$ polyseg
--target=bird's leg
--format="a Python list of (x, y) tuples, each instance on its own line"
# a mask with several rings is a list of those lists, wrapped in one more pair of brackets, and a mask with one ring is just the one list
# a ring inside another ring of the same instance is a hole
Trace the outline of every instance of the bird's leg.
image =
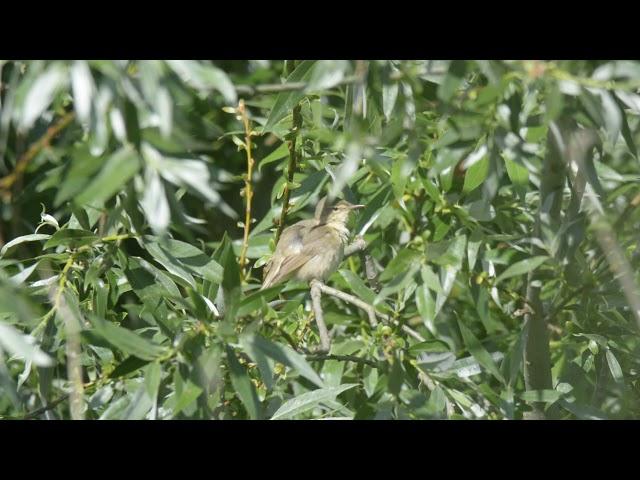
[(354, 296), (328, 286), (318, 281), (314, 281), (317, 288), (322, 292), (340, 299), (356, 306), (368, 313), (369, 321), (373, 327), (377, 326), (376, 311), (372, 306)]
[(323, 312), (321, 304), (321, 291), (320, 287), (322, 283), (316, 280), (312, 280), (310, 283), (311, 288), (310, 292), (314, 311), (314, 316), (318, 327), (321, 343), (322, 351), (329, 352), (331, 344), (329, 335), (323, 316)]

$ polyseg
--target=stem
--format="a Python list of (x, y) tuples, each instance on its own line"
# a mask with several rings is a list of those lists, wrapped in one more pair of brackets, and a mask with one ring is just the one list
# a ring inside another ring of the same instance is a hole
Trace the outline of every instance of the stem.
[(246, 199), (246, 204), (243, 241), (239, 263), (241, 270), (241, 276), (244, 278), (246, 274), (245, 267), (247, 261), (246, 256), (248, 248), (249, 235), (251, 223), (251, 211), (253, 194), (252, 183), (251, 184), (253, 168), (255, 162), (252, 156), (252, 146), (251, 139), (252, 133), (244, 101), (241, 98), (237, 110), (241, 116), (245, 132), (245, 147), (247, 163), (247, 173), (245, 179), (244, 195)]
[(71, 254), (65, 265), (61, 274), (57, 291), (54, 293), (50, 291), (50, 297), (53, 302), (53, 311), (57, 311), (64, 321), (66, 332), (67, 375), (71, 385), (71, 391), (69, 395), (70, 401), (70, 415), (73, 420), (80, 420), (84, 419), (83, 405), (84, 393), (84, 388), (82, 376), (82, 367), (80, 361), (81, 352), (80, 335), (80, 326), (78, 320), (71, 311), (67, 305), (63, 295), (64, 289), (67, 283), (67, 278), (68, 272), (72, 266), (78, 252)]
[(36, 142), (32, 144), (29, 148), (17, 161), (14, 171), (0, 180), (0, 188), (5, 196), (10, 195), (9, 191), (14, 184), (21, 179), (28, 165), (31, 161), (41, 150), (49, 145), (52, 139), (56, 136), (74, 120), (75, 116), (75, 112), (69, 112), (57, 120), (55, 124), (48, 128), (44, 135)]
[(372, 361), (359, 357), (352, 355), (344, 355), (322, 354), (311, 354), (306, 356), (306, 360), (335, 360), (348, 362), (352, 362), (364, 364), (377, 368), (379, 365)]
[(11, 420), (26, 420), (34, 418), (53, 409), (59, 404), (68, 398), (68, 395), (65, 394), (58, 398), (45, 405), (44, 406), (33, 411), (29, 412), (22, 416), (18, 417), (4, 417), (4, 419)]
[[(277, 227), (275, 241), (277, 243), (284, 228), (287, 214), (289, 209), (290, 191), (289, 185), (293, 182), (295, 170), (298, 163), (298, 156), (296, 152), (296, 140), (302, 126), (301, 106), (299, 102), (292, 110), (293, 122), (292, 121), (291, 139), (287, 141), (289, 153), (289, 160), (287, 168), (287, 181), (284, 188), (283, 195), (283, 204), (280, 218)], [(288, 75), (292, 72), (295, 66), (295, 60), (288, 64)]]

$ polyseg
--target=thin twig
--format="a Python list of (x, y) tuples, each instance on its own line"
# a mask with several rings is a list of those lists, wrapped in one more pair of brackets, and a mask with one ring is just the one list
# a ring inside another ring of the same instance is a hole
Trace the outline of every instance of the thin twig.
[(334, 360), (359, 363), (369, 365), (376, 368), (379, 366), (376, 362), (352, 355), (345, 355), (323, 354), (310, 354), (306, 356), (306, 360)]
[[(423, 342), (427, 340), (417, 332), (406, 325), (401, 325), (401, 330), (413, 337), (417, 340), (421, 342)], [(397, 324), (397, 321), (393, 322)]]
[(26, 152), (20, 157), (15, 166), (14, 171), (0, 180), (0, 188), (6, 198), (10, 194), (10, 189), (16, 182), (20, 180), (30, 162), (41, 150), (49, 145), (52, 139), (56, 136), (74, 120), (75, 116), (75, 112), (68, 112), (57, 120), (55, 124), (48, 128), (44, 135), (36, 142), (32, 144)]
[(242, 278), (246, 275), (245, 267), (246, 265), (246, 254), (248, 249), (249, 235), (251, 223), (251, 211), (253, 194), (252, 183), (252, 177), (253, 167), (255, 162), (252, 156), (252, 146), (251, 137), (253, 132), (251, 130), (249, 120), (245, 106), (244, 100), (240, 99), (237, 110), (241, 117), (245, 131), (245, 147), (247, 163), (247, 171), (245, 181), (244, 195), (246, 200), (246, 204), (243, 241), (239, 262)]
[(9, 420), (26, 420), (35, 418), (44, 413), (48, 412), (54, 408), (69, 397), (69, 394), (65, 394), (60, 397), (45, 405), (33, 411), (29, 412), (22, 416), (18, 417), (4, 417), (4, 419)]

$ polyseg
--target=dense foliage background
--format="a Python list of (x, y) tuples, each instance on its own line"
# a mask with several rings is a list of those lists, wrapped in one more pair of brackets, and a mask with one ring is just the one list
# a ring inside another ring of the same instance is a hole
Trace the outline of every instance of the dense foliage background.
[[(639, 181), (640, 62), (619, 61), (0, 61), (0, 266), (0, 418), (177, 419), (399, 419), (460, 418), (516, 419), (531, 418), (640, 418)], [(327, 193), (367, 205), (351, 220), (352, 233), (364, 236), (379, 275), (368, 280), (361, 255), (348, 257), (327, 283), (363, 299), (393, 320), (372, 329), (364, 312), (333, 297), (323, 297), (324, 316), (333, 336), (330, 355), (310, 353), (320, 344), (306, 285), (292, 282), (259, 292), (263, 266), (273, 252), (276, 227), (283, 216), (287, 225), (312, 215), (314, 204)]]

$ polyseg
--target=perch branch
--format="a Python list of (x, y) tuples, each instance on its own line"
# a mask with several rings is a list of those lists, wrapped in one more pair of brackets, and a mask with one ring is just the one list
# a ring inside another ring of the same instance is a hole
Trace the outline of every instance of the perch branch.
[(321, 282), (315, 280), (315, 286), (322, 292), (328, 295), (330, 295), (352, 304), (367, 312), (369, 317), (369, 321), (374, 328), (378, 323), (375, 315), (382, 316), (384, 315), (377, 312), (372, 306), (354, 296), (328, 286)]
[(366, 241), (361, 236), (357, 236), (352, 243), (345, 248), (344, 252), (344, 256), (347, 257), (362, 251), (366, 249), (367, 245)]
[(311, 296), (314, 312), (315, 321), (317, 323), (320, 336), (322, 350), (328, 352), (330, 349), (330, 339), (326, 325), (324, 321), (323, 312), (321, 304), (321, 297), (320, 282), (314, 280), (311, 283)]

